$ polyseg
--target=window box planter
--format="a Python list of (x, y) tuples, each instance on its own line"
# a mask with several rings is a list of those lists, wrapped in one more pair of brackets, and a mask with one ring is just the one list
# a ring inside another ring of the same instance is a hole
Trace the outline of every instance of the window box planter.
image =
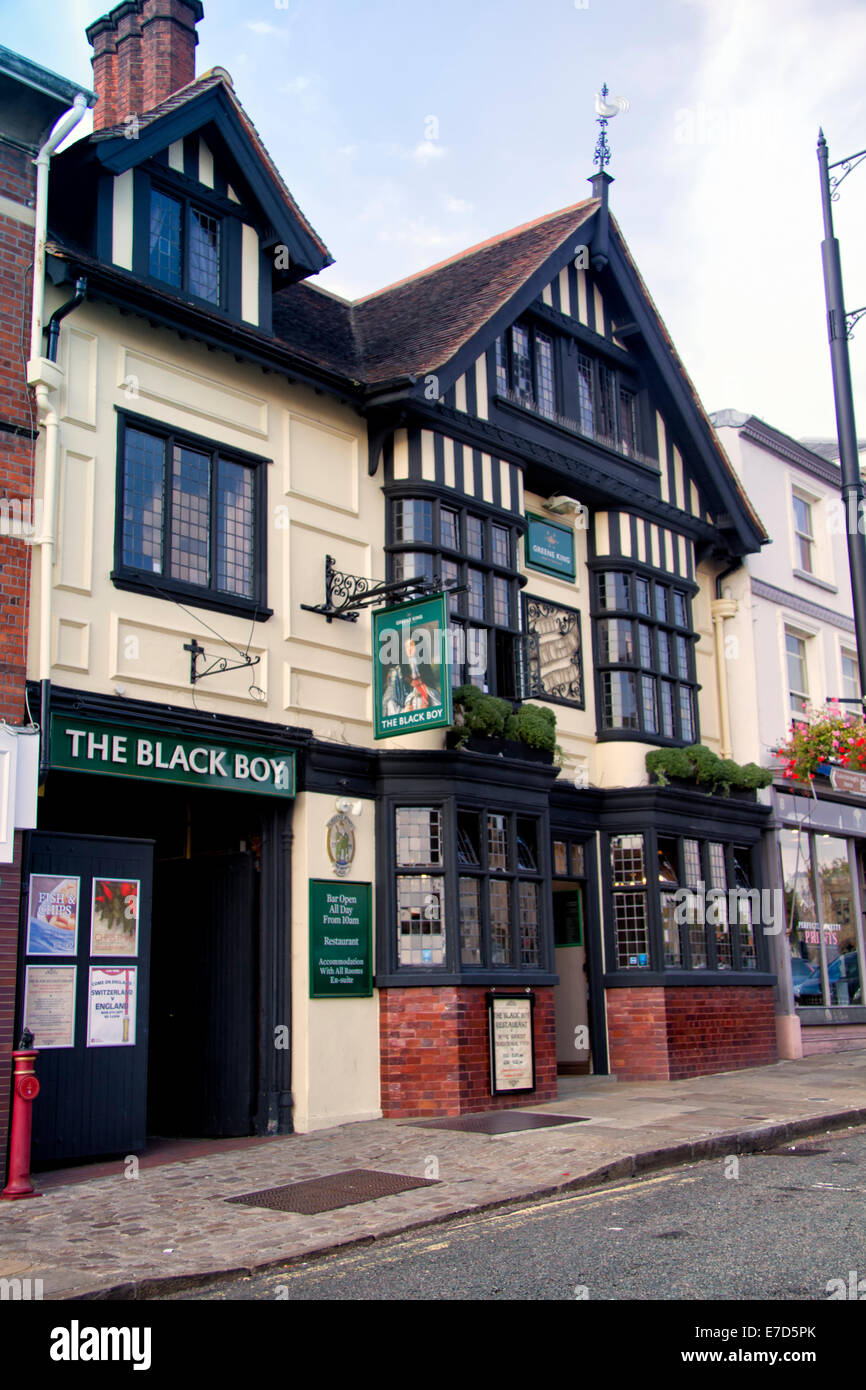
[(753, 763), (741, 765), (730, 759), (721, 759), (702, 744), (689, 747), (654, 750), (646, 755), (646, 767), (652, 784), (674, 787), (755, 802), (757, 789), (771, 784), (774, 773)]
[(463, 748), (471, 752), (550, 765), (554, 763), (555, 753), (553, 749), (535, 748), (519, 740), (473, 734), (465, 738), (460, 729), (451, 729), (446, 732), (446, 747), (453, 749)]

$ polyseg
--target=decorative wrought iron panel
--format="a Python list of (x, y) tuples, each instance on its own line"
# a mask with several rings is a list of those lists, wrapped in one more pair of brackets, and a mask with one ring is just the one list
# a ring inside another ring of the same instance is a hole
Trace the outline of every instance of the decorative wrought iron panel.
[(527, 595), (524, 599), (526, 670), (526, 697), (559, 701), (585, 708), (580, 617), (579, 611)]

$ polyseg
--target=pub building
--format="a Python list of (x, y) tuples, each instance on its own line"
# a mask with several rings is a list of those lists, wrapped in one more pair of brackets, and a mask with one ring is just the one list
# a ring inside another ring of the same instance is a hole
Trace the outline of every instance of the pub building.
[[(507, 232), (352, 304), (315, 285), (331, 255), (290, 195), (222, 67), (194, 78), (198, 0), (133, 0), (91, 24), (96, 128), (51, 160), (46, 315), (63, 310), (56, 353), (29, 365), (58, 419), (39, 435), (38, 470), (57, 514), (52, 587), (32, 594), (28, 697), (42, 724), (43, 791), (24, 876), (17, 1019), (34, 1030), (43, 1091), (34, 1113), (36, 1161), (127, 1151), (147, 1135), (285, 1134), (375, 1117), (455, 1114), (552, 1100), (563, 1072), (673, 1079), (775, 1059), (773, 945), (747, 911), (714, 919), (701, 908), (703, 888), (761, 887), (765, 806), (648, 782), (644, 755), (655, 747), (720, 746), (720, 687), (713, 614), (716, 576), (767, 539), (712, 430), (610, 211), (605, 159), (585, 200)], [(449, 695), (467, 684), (517, 712), (517, 739), (464, 738), (472, 700)], [(556, 715), (557, 755), (537, 750), (549, 711)]]

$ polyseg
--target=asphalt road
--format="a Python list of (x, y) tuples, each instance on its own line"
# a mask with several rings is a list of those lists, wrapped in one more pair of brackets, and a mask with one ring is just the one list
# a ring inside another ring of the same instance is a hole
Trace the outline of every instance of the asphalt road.
[(160, 1299), (183, 1300), (625, 1300), (748, 1300), (825, 1301), (862, 1281), (859, 1295), (866, 1299), (866, 1128), (800, 1141), (789, 1152), (707, 1161), (558, 1198), (456, 1220), (349, 1252), (305, 1261), (264, 1274), (160, 1295)]

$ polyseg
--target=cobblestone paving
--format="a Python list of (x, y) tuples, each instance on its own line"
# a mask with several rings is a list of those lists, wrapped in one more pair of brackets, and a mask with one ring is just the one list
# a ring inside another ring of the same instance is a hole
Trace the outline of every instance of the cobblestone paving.
[[(365, 1121), (140, 1168), (137, 1179), (127, 1178), (122, 1158), (115, 1170), (46, 1188), (40, 1199), (0, 1203), (0, 1277), (42, 1278), (45, 1299), (142, 1295), (150, 1283), (225, 1271), (245, 1271), (396, 1232), (479, 1208), (593, 1180), (627, 1175), (654, 1166), (783, 1141), (795, 1133), (820, 1132), (825, 1123), (863, 1123), (866, 1118), (866, 1051), (815, 1056), (801, 1061), (671, 1083), (618, 1083), (608, 1078), (563, 1078), (560, 1100), (533, 1109), (589, 1117), (587, 1123), (494, 1136), (423, 1128), (392, 1120)], [(439, 1180), (438, 1185), (312, 1216), (225, 1203), (226, 1197), (353, 1168), (369, 1168)]]

